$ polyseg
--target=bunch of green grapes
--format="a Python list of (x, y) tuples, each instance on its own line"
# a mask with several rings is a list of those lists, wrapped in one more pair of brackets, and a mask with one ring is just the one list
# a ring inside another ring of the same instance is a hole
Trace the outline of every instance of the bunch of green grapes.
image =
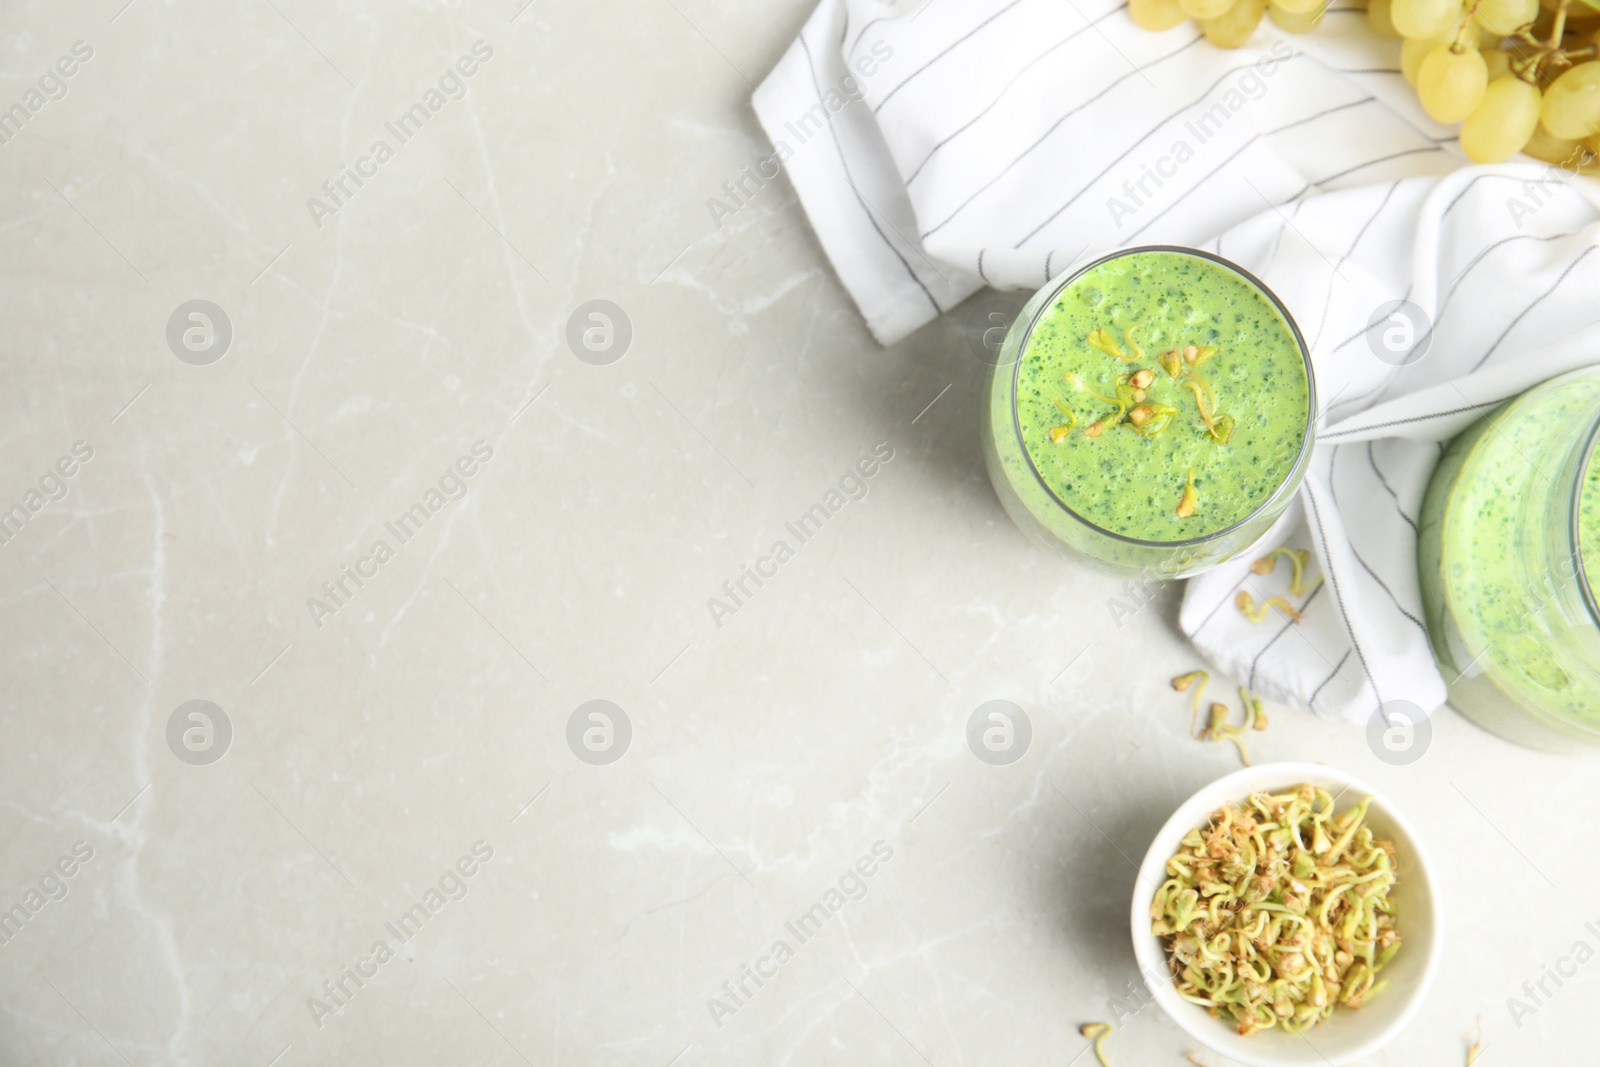
[[(1600, 168), (1600, 0), (1368, 0), (1367, 15), (1371, 27), (1381, 35), (1402, 38), (1402, 71), (1428, 113), (1443, 124), (1460, 123), (1462, 149), (1475, 162), (1499, 162), (1519, 152), (1575, 170)], [(1210, 43), (1234, 49), (1248, 41), (1264, 16), (1289, 33), (1308, 33), (1320, 23), (1329, 0), (1130, 0), (1129, 13), (1136, 24), (1152, 32), (1170, 29), (1192, 17)]]

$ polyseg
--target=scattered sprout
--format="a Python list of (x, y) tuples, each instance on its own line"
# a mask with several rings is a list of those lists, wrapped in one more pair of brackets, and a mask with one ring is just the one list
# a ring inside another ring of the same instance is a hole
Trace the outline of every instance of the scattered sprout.
[(1201, 699), (1209, 680), (1209, 673), (1203, 670), (1196, 670), (1173, 678), (1171, 684), (1174, 690), (1181, 692), (1187, 692), (1193, 685), (1194, 693), (1192, 700), (1191, 735), (1195, 735), (1195, 726), (1198, 716)]
[(1305, 585), (1305, 573), (1312, 554), (1309, 549), (1292, 550), (1285, 547), (1280, 547), (1254, 562), (1251, 567), (1253, 572), (1262, 576), (1269, 576), (1274, 572), (1278, 558), (1284, 556), (1290, 559), (1293, 569), (1292, 576), (1288, 589), (1291, 596), (1298, 596), (1307, 591)]
[(1297, 624), (1304, 616), (1283, 597), (1275, 596), (1267, 600), (1258, 607), (1252, 595), (1247, 591), (1241, 589), (1236, 598), (1236, 605), (1239, 611), (1254, 623), (1261, 623), (1270, 609), (1275, 607)]
[(1209, 674), (1201, 669), (1171, 679), (1172, 688), (1180, 693), (1193, 690), (1191, 724), (1191, 733), (1197, 740), (1210, 741), (1227, 740), (1235, 746), (1243, 763), (1248, 766), (1251, 762), (1242, 737), (1249, 731), (1265, 731), (1268, 727), (1268, 720), (1259, 697), (1243, 686), (1239, 689), (1244, 719), (1242, 725), (1235, 727), (1228, 723), (1230, 712), (1226, 704), (1215, 702), (1210, 705), (1206, 727), (1197, 734), (1195, 730), (1203, 694), (1209, 680)]
[[(1243, 765), (1250, 766), (1251, 762), (1248, 751), (1243, 740), (1244, 729), (1229, 726), (1227, 720), (1231, 712), (1226, 704), (1215, 702), (1210, 707), (1208, 726), (1201, 739), (1208, 741), (1227, 740), (1235, 746)], [(1249, 715), (1247, 706), (1247, 724)]]
[(1103, 1067), (1111, 1067), (1107, 1052), (1105, 1051), (1104, 1044), (1113, 1031), (1113, 1027), (1108, 1023), (1099, 1022), (1083, 1024), (1079, 1029), (1081, 1035), (1093, 1041), (1093, 1048), (1097, 1059)]

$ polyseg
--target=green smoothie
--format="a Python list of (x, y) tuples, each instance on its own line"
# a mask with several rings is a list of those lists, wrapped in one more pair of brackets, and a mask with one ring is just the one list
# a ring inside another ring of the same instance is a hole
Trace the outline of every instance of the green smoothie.
[(1487, 727), (1514, 740), (1544, 748), (1561, 747), (1563, 737), (1578, 736), (1600, 741), (1600, 629), (1586, 600), (1591, 575), (1600, 574), (1600, 468), (1590, 431), (1600, 410), (1600, 375), (1590, 373), (1555, 380), (1494, 412), (1450, 444), (1432, 478), (1419, 525), (1420, 573), (1429, 634), (1448, 683), (1452, 705)]
[(1022, 337), (1006, 339), (1016, 358), (997, 369), (990, 396), (991, 475), (1013, 515), (1023, 511), (1059, 542), (1107, 562), (1146, 566), (1170, 560), (1177, 573), (1209, 566), (1251, 543), (1282, 510), (1303, 472), (1313, 392), (1301, 340), (1283, 310), (1254, 281), (1224, 263), (1185, 250), (1135, 250), (1101, 261), (1037, 297)]
[(1590, 599), (1600, 605), (1600, 439), (1598, 439), (1586, 462), (1582, 485), (1579, 491), (1580, 500), (1577, 535), (1585, 584), (1589, 591)]

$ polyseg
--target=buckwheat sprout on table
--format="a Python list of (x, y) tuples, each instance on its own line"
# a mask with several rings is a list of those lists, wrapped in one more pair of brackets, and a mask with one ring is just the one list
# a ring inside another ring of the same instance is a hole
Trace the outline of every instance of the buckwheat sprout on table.
[(1311, 594), (1323, 583), (1320, 576), (1311, 584), (1306, 584), (1306, 569), (1311, 557), (1310, 551), (1305, 549), (1295, 550), (1281, 547), (1252, 563), (1251, 572), (1264, 577), (1271, 575), (1275, 570), (1279, 557), (1289, 558), (1293, 572), (1287, 589), (1290, 597), (1306, 596), (1298, 609), (1285, 597), (1275, 596), (1258, 605), (1250, 591), (1241, 590), (1236, 597), (1236, 606), (1243, 615), (1255, 623), (1262, 622), (1271, 608), (1275, 607), (1295, 623), (1301, 622), (1303, 610)]
[[(1227, 740), (1235, 746), (1244, 765), (1252, 765), (1243, 737), (1248, 731), (1265, 731), (1269, 724), (1260, 698), (1245, 687), (1239, 688), (1244, 720), (1241, 726), (1232, 726), (1227, 721), (1231, 713), (1226, 704), (1217, 702), (1210, 705), (1206, 728), (1195, 735), (1198, 739), (1209, 741)], [(1210, 675), (1201, 669), (1171, 679), (1172, 688), (1180, 692), (1193, 691), (1191, 729), (1193, 734), (1198, 715), (1202, 696)]]
[(1113, 1031), (1113, 1027), (1107, 1023), (1101, 1022), (1085, 1023), (1078, 1029), (1081, 1035), (1092, 1040), (1094, 1053), (1102, 1067), (1112, 1067), (1104, 1047), (1106, 1041)]

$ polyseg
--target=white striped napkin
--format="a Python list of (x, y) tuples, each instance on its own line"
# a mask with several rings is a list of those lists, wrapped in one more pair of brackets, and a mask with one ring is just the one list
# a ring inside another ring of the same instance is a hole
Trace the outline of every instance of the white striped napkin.
[[(893, 343), (984, 286), (1033, 289), (1075, 264), (1117, 247), (1167, 242), (1211, 249), (1256, 273), (1284, 299), (1311, 345), (1322, 403), (1318, 448), (1300, 500), (1262, 543), (1313, 546), (1326, 576), (1300, 624), (1247, 622), (1232, 605), (1240, 587), (1265, 601), (1284, 580), (1250, 573), (1251, 554), (1189, 583), (1180, 625), (1215, 665), (1268, 697), (1357, 722), (1394, 700), (1433, 710), (1446, 696), (1423, 632), (1414, 558), (1417, 509), (1441, 443), (1496, 403), (1553, 374), (1600, 358), (1600, 183), (1529, 161), (1490, 168), (1466, 166), (1449, 131), (1427, 119), (1398, 73), (1398, 43), (1375, 38), (1359, 10), (1331, 10), (1312, 35), (1286, 36), (1267, 21), (1244, 50), (1216, 50), (1187, 25), (1157, 35), (1135, 28), (1118, 0), (824, 0), (756, 95), (753, 104), (835, 267), (879, 341)], [(1368, 336), (1373, 313), (1405, 299), (1438, 324), (1397, 353)]]

